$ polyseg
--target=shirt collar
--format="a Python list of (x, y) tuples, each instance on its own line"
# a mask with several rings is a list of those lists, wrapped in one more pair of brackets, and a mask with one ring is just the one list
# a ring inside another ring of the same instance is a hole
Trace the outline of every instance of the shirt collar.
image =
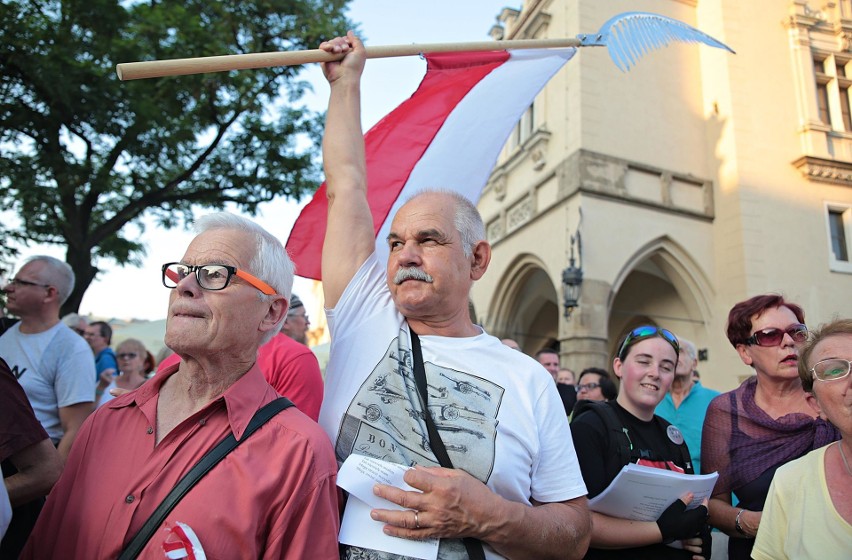
[[(255, 412), (275, 397), (274, 390), (267, 382), (256, 362), (248, 371), (235, 382), (220, 396), (204, 407), (204, 411), (224, 400), (229, 424), (234, 435), (237, 440), (241, 438)], [(180, 362), (166, 368), (157, 374), (138, 389), (124, 398), (119, 397), (108, 402), (105, 406), (116, 409), (132, 405), (142, 408), (153, 399), (159, 395), (160, 390), (167, 379), (178, 371)]]

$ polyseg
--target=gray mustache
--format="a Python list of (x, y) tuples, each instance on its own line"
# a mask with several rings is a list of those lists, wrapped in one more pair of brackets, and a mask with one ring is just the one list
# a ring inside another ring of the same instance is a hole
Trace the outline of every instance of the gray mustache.
[(399, 268), (393, 279), (394, 284), (398, 285), (402, 283), (403, 281), (411, 279), (423, 281), (430, 283), (433, 283), (433, 278), (424, 271), (416, 267)]

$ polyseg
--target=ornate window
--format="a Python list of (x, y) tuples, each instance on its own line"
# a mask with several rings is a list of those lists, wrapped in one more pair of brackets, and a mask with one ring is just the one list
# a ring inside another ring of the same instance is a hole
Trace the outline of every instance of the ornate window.
[(852, 0), (830, 2), (820, 9), (812, 9), (807, 1), (794, 0), (788, 23), (789, 34), (799, 91), (799, 114), (802, 155), (792, 163), (810, 180), (852, 186), (852, 97), (849, 92), (852, 87)]

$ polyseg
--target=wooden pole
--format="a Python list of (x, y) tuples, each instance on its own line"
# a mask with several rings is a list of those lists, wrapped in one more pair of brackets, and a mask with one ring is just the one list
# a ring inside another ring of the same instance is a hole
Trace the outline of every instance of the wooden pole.
[[(340, 54), (332, 54), (319, 49), (312, 50), (257, 53), (139, 62), (117, 63), (116, 70), (119, 79), (123, 81), (139, 79), (270, 67), (296, 65), (337, 60), (344, 56)], [(367, 47), (367, 58), (381, 58), (407, 56), (440, 52), (456, 52), (491, 51), (509, 49), (551, 48), (580, 47), (580, 40), (575, 38), (567, 39), (541, 39), (422, 44), (379, 46)]]

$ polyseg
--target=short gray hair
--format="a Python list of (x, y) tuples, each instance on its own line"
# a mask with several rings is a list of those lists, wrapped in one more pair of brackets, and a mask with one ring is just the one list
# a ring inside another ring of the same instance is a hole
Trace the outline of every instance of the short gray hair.
[[(197, 234), (212, 230), (233, 230), (245, 232), (254, 237), (256, 250), (249, 263), (247, 271), (270, 285), (278, 294), (283, 296), (289, 301), (291, 297), (295, 268), (293, 263), (279, 239), (254, 222), (240, 216), (226, 212), (219, 212), (200, 217), (195, 222), (194, 229)], [(260, 345), (271, 339), (279, 330), (287, 316), (282, 314), (282, 319), (276, 327), (267, 333)], [(271, 301), (272, 297), (258, 292), (262, 301)]]
[(689, 358), (693, 361), (697, 360), (697, 349), (695, 344), (691, 341), (685, 338), (677, 337), (679, 343), (680, 351), (686, 353)]
[(408, 202), (423, 195), (434, 194), (445, 195), (453, 199), (455, 204), (454, 224), (460, 236), (463, 252), (466, 257), (470, 257), (477, 243), (486, 239), (486, 233), (483, 220), (476, 206), (467, 198), (458, 192), (444, 189), (426, 189), (412, 196)]
[(73, 290), (75, 285), (75, 276), (73, 270), (69, 264), (61, 260), (51, 256), (43, 255), (35, 255), (25, 260), (22, 266), (28, 264), (36, 262), (40, 262), (44, 264), (44, 272), (40, 280), (44, 283), (51, 285), (57, 290), (57, 294), (60, 306), (66, 302)]
[(78, 328), (79, 324), (81, 321), (88, 325), (88, 319), (84, 316), (77, 313), (69, 313), (62, 317), (61, 320), (64, 324), (70, 328), (74, 329)]

